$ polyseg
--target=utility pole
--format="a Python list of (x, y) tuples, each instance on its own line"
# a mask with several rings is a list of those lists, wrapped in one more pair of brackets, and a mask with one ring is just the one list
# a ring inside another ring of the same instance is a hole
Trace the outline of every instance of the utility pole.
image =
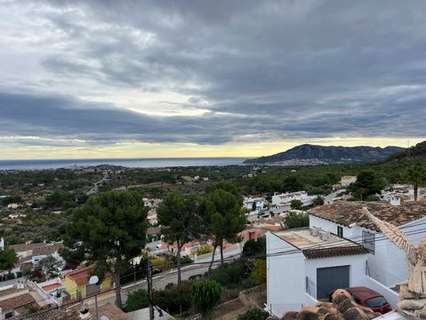
[(154, 307), (152, 297), (153, 299), (152, 290), (152, 268), (150, 258), (148, 255), (147, 260), (147, 284), (148, 288), (149, 308), (149, 318), (150, 320), (154, 320)]

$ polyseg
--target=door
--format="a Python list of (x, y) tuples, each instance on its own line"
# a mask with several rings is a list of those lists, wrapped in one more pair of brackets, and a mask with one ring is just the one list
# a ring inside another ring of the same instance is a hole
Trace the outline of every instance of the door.
[(340, 267), (318, 268), (317, 271), (317, 299), (328, 299), (331, 292), (336, 289), (342, 288), (342, 289), (350, 287), (350, 266), (338, 266)]

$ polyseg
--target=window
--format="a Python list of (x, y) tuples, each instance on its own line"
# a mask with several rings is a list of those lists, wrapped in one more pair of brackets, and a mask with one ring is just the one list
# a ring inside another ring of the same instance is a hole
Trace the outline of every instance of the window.
[(338, 237), (343, 238), (343, 227), (339, 226), (337, 226), (337, 233)]
[(373, 253), (374, 255), (375, 249), (375, 233), (364, 230), (363, 229), (362, 236), (362, 243), (364, 247), (370, 251), (370, 253)]

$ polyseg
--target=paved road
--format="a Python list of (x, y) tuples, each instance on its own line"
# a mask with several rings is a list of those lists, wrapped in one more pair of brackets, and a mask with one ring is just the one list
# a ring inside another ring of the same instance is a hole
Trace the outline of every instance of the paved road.
[[(209, 263), (211, 259), (211, 254), (207, 254), (199, 257), (193, 264), (186, 266), (182, 268), (182, 280), (186, 280), (193, 276), (202, 275), (208, 271)], [(153, 287), (157, 290), (161, 290), (165, 288), (167, 284), (172, 283), (177, 284), (177, 269), (173, 269), (166, 272), (158, 274), (153, 277)], [(127, 300), (128, 294), (139, 289), (147, 289), (147, 285), (146, 280), (142, 280), (122, 286), (122, 300), (124, 305)], [(238, 258), (241, 252), (240, 246), (238, 244), (224, 251), (224, 259), (230, 260)], [(115, 292), (111, 291), (103, 294), (100, 294), (98, 298), (98, 305), (103, 305), (107, 303), (114, 303), (115, 299)], [(215, 255), (215, 261), (213, 268), (220, 266), (220, 253), (217, 251)], [(87, 305), (94, 305), (94, 299), (85, 300)]]

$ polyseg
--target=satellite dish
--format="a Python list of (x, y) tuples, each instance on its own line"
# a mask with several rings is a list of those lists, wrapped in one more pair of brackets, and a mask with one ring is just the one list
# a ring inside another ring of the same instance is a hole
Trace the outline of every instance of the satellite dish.
[(89, 280), (89, 284), (92, 285), (96, 285), (99, 281), (99, 280), (98, 276), (94, 275), (95, 276), (91, 276)]

